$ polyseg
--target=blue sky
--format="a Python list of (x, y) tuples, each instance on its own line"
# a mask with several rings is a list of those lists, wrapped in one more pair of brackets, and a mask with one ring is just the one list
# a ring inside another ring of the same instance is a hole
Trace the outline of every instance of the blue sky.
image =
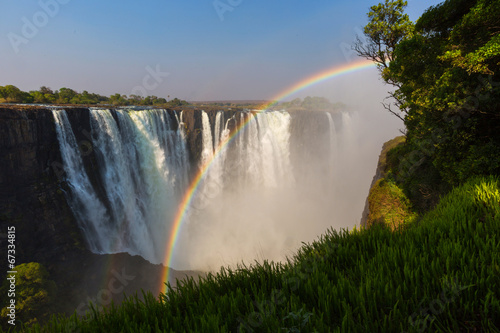
[[(356, 33), (366, 24), (368, 8), (380, 1), (324, 0), (185, 0), (116, 1), (78, 0), (0, 0), (0, 85), (13, 84), (26, 91), (45, 85), (55, 89), (65, 87), (108, 95), (118, 93), (129, 95), (134, 92), (145, 92), (149, 95), (177, 97), (188, 100), (265, 99), (271, 98), (293, 84), (319, 71), (352, 61), (352, 57), (341, 50), (352, 43)], [(316, 87), (305, 95), (332, 95), (327, 97), (337, 99), (346, 95), (346, 90), (353, 82), (342, 81)], [(416, 20), (425, 9), (442, 1), (409, 0), (407, 11), (412, 20)], [(369, 70), (361, 75), (353, 76), (350, 80), (366, 81), (368, 85), (378, 85), (377, 90), (385, 89), (376, 79), (376, 71)]]

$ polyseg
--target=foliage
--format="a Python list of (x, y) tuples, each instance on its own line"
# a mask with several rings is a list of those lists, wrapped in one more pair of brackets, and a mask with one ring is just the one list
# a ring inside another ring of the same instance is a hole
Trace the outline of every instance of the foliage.
[(43, 86), (37, 91), (24, 92), (12, 85), (0, 86), (0, 103), (27, 103), (50, 104), (65, 104), (82, 105), (109, 104), (119, 106), (133, 105), (140, 106), (151, 106), (174, 107), (190, 104), (188, 102), (175, 98), (169, 101), (167, 99), (155, 96), (148, 96), (144, 97), (136, 95), (132, 95), (128, 96), (117, 93), (108, 97), (86, 91), (79, 93), (72, 89), (64, 87), (55, 91), (47, 87)]
[(500, 330), (500, 249), (500, 181), (497, 176), (471, 179), (445, 196), (434, 210), (397, 231), (376, 227), (351, 232), (330, 230), (313, 243), (304, 245), (288, 263), (282, 264), (265, 263), (236, 269), (222, 269), (218, 274), (211, 274), (197, 282), (192, 279), (186, 280), (157, 299), (148, 294), (142, 301), (135, 297), (101, 312), (93, 311), (85, 317), (55, 317), (46, 327), (34, 326), (27, 332), (147, 332), (156, 331), (179, 332), (314, 332), (340, 331), (361, 332), (483, 331), (496, 332)]
[(394, 230), (399, 228), (415, 219), (417, 215), (414, 211), (413, 206), (403, 189), (398, 186), (395, 175), (397, 175), (397, 166), (399, 162), (400, 151), (406, 141), (404, 136), (400, 136), (384, 143), (377, 167), (377, 174), (380, 178), (371, 186), (368, 199), (369, 214), (366, 221), (366, 226), (370, 227), (376, 224)]
[[(49, 274), (43, 265), (34, 262), (17, 265), (14, 269), (15, 273), (15, 297), (12, 298), (16, 300), (15, 306), (16, 310), (16, 325), (23, 321), (26, 325), (30, 325), (48, 318), (49, 314), (52, 313), (54, 298), (57, 289), (55, 283), (49, 279)], [(7, 326), (8, 314), (7, 304), (2, 301), (2, 306), (1, 317), (4, 328)], [(9, 280), (4, 280), (0, 291), (2, 295), (7, 295), (9, 288)]]
[(375, 224), (379, 224), (394, 229), (400, 228), (403, 225), (412, 221), (416, 218), (416, 214), (412, 210), (411, 204), (402, 189), (398, 187), (392, 178), (382, 178), (376, 182), (370, 191), (370, 194), (368, 198), (370, 211), (367, 222), (367, 226), (369, 227)]
[[(381, 74), (384, 80), (395, 85), (398, 89), (392, 95), (403, 113), (407, 137), (406, 157), (399, 177), (410, 179), (413, 173), (434, 169), (438, 171), (441, 180), (451, 185), (457, 185), (476, 175), (500, 174), (500, 74), (500, 27), (497, 22), (500, 15), (500, 2), (488, 0), (448, 0), (427, 10), (417, 22), (413, 31), (397, 42), (393, 49), (391, 61)], [(380, 18), (372, 15), (366, 29), (379, 24)]]
[(413, 24), (410, 20), (408, 15), (404, 13), (404, 9), (407, 5), (407, 1), (399, 0), (385, 0), (385, 2), (371, 7), (368, 14), (369, 22), (364, 28), (364, 34), (368, 42), (364, 44), (358, 36), (355, 43), (354, 48), (359, 55), (370, 60), (374, 61), (383, 73), (388, 66), (388, 63), (394, 59), (393, 53), (395, 48), (399, 42), (411, 35), (413, 30)]
[(20, 90), (20, 89), (12, 85), (7, 85), (5, 86), (0, 86), (0, 102), (15, 103), (31, 103), (33, 99), (33, 97), (29, 94)]
[(432, 6), (426, 10), (418, 20), (415, 27), (417, 30), (430, 35), (437, 34), (444, 35), (445, 38), (449, 33), (452, 27), (460, 21), (464, 15), (468, 13), (473, 6), (477, 4), (477, 0), (450, 0), (441, 3), (435, 6)]

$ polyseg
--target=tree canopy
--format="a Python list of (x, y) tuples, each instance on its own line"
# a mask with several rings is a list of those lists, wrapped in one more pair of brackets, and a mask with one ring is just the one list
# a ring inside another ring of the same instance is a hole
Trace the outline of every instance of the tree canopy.
[[(360, 56), (374, 60), (380, 64), (383, 80), (398, 87), (391, 95), (396, 98), (406, 129), (407, 140), (405, 161), (401, 164), (401, 174), (409, 177), (418, 170), (435, 168), (444, 181), (450, 184), (459, 184), (475, 174), (498, 174), (500, 170), (500, 38), (500, 2), (489, 0), (448, 0), (427, 10), (414, 25), (407, 22), (402, 11), (406, 1), (387, 1), (371, 8), (369, 15), (370, 22), (365, 28), (365, 33), (369, 39), (369, 44), (365, 46), (354, 45)], [(391, 44), (385, 40), (396, 41)], [(390, 39), (393, 34), (398, 37)]]

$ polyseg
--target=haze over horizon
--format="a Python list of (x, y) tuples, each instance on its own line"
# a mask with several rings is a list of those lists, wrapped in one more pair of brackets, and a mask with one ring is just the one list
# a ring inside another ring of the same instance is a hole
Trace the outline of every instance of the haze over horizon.
[[(377, 4), (379, 0), (319, 2), (313, 3), (298, 0), (273, 2), (240, 0), (201, 1), (194, 5), (186, 2), (156, 1), (141, 3), (126, 0), (118, 4), (93, 0), (82, 2), (67, 0), (32, 0), (23, 2), (3, 2), (0, 11), (1, 85), (12, 84), (25, 91), (36, 90), (42, 85), (56, 89), (68, 87), (80, 92), (84, 90), (105, 95), (142, 93), (164, 97), (170, 96), (192, 101), (205, 100), (270, 100), (291, 85), (314, 74), (336, 66), (342, 66), (358, 59), (349, 47), (367, 22), (367, 13), (370, 6)], [(376, 94), (380, 101), (388, 87), (378, 80), (376, 69), (369, 69), (309, 88), (291, 98), (315, 95), (324, 96), (334, 101), (350, 102), (346, 91), (363, 93), (362, 88), (370, 87), (370, 94)], [(425, 9), (440, 2), (435, 0), (418, 1), (410, 0), (406, 11), (415, 21)], [(360, 100), (358, 95), (352, 101)]]

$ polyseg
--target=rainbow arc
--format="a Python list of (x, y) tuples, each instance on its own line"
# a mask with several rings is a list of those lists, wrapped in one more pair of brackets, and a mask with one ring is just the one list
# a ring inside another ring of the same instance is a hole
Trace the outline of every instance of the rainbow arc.
[[(212, 158), (200, 168), (187, 189), (184, 196), (181, 201), (177, 211), (170, 231), (170, 235), (165, 250), (165, 263), (166, 267), (162, 275), (160, 290), (166, 292), (164, 282), (169, 281), (169, 268), (173, 258), (176, 242), (179, 234), (180, 228), (184, 220), (199, 186), (215, 160), (219, 157), (219, 153), (255, 118), (250, 116), (240, 123), (224, 141), (220, 142), (214, 153)], [(336, 66), (308, 77), (291, 86), (273, 98), (271, 102), (262, 106), (261, 109), (264, 110), (269, 108), (288, 97), (307, 88), (311, 87), (320, 83), (340, 76), (376, 66), (373, 62), (363, 60), (351, 63), (341, 66)]]

